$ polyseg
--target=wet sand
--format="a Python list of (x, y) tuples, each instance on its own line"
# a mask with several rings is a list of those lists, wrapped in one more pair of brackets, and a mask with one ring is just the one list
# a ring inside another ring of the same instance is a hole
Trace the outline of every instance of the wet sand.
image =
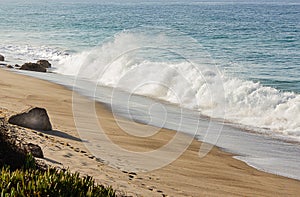
[[(20, 134), (24, 139), (38, 144), (42, 147), (45, 157), (44, 162), (54, 166), (68, 168), (73, 171), (77, 171), (92, 176), (101, 184), (110, 185), (120, 193), (128, 195), (139, 196), (221, 196), (284, 196), (288, 195), (297, 196), (300, 190), (300, 182), (295, 180), (259, 171), (238, 160), (233, 159), (231, 154), (224, 152), (217, 148), (213, 148), (205, 158), (198, 158), (198, 152), (201, 142), (194, 140), (186, 151), (174, 162), (162, 168), (149, 172), (140, 172), (134, 173), (120, 170), (109, 166), (107, 161), (95, 158), (84, 145), (81, 141), (75, 126), (72, 109), (72, 92), (62, 86), (45, 81), (21, 75), (0, 68), (0, 116), (8, 117), (12, 114), (23, 111), (31, 107), (41, 107), (46, 108), (50, 117), (54, 131), (44, 133), (27, 129), (21, 129)], [(105, 132), (114, 143), (128, 150), (141, 151), (154, 150), (169, 142), (176, 132), (161, 128), (160, 132), (148, 138), (141, 138), (133, 137), (122, 131), (116, 123), (115, 119), (110, 110), (100, 103), (96, 103), (95, 107), (101, 123)], [(92, 103), (89, 99), (79, 96), (82, 103)], [(135, 129), (131, 121), (121, 119), (125, 123)]]

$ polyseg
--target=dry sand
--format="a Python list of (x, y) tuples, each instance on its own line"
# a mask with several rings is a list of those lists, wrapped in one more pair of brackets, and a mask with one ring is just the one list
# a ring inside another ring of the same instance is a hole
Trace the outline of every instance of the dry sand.
[[(8, 116), (35, 106), (46, 108), (55, 131), (43, 133), (26, 129), (21, 130), (20, 134), (24, 139), (38, 144), (42, 147), (45, 157), (45, 162), (54, 166), (69, 168), (73, 171), (78, 171), (92, 176), (101, 184), (110, 185), (120, 193), (131, 196), (232, 196), (298, 196), (300, 189), (300, 182), (295, 180), (259, 171), (248, 166), (243, 162), (233, 159), (232, 155), (215, 148), (204, 158), (198, 158), (198, 152), (201, 142), (194, 140), (182, 156), (174, 162), (157, 170), (149, 172), (140, 172), (133, 174), (108, 166), (106, 161), (97, 160), (90, 153), (80, 140), (74, 123), (72, 109), (72, 92), (64, 87), (41, 80), (21, 75), (0, 69), (0, 116)], [(157, 134), (149, 138), (142, 138), (132, 137), (125, 133), (118, 127), (112, 114), (104, 105), (96, 103), (97, 114), (101, 116), (101, 122), (107, 135), (117, 144), (129, 150), (142, 151), (154, 150), (166, 143), (173, 137), (175, 132), (163, 129)], [(81, 102), (85, 103), (92, 102), (81, 96)], [(123, 119), (128, 125), (133, 123)]]

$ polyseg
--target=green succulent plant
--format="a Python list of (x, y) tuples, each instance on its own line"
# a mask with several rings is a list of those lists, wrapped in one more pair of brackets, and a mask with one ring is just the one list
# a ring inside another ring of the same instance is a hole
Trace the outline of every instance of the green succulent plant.
[(61, 170), (50, 168), (47, 170), (40, 170), (36, 167), (34, 157), (31, 155), (27, 155), (25, 164), (24, 168), (11, 171), (9, 167), (2, 167), (0, 175), (0, 193), (1, 197), (19, 197), (36, 196), (36, 197), (43, 196), (79, 196), (106, 196), (111, 197), (115, 196), (115, 191), (110, 187), (106, 187), (102, 185), (97, 185), (92, 177), (89, 176), (81, 177), (79, 173), (72, 173), (68, 170)]

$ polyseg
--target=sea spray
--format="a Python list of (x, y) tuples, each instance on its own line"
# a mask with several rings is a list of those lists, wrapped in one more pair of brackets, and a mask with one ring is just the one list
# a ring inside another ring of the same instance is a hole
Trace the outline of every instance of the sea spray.
[[(280, 134), (292, 136), (300, 136), (300, 95), (292, 92), (283, 92), (273, 88), (261, 85), (259, 82), (254, 82), (227, 76), (224, 72), (212, 69), (213, 62), (208, 60), (207, 56), (200, 57), (202, 63), (195, 66), (194, 63), (187, 60), (176, 54), (176, 56), (168, 54), (165, 50), (159, 49), (147, 48), (148, 41), (154, 38), (147, 38), (149, 34), (141, 33), (123, 32), (116, 35), (112, 41), (104, 43), (100, 47), (71, 56), (61, 60), (58, 65), (56, 72), (68, 75), (78, 75), (79, 69), (86, 69), (79, 75), (94, 81), (100, 85), (115, 87), (138, 94), (161, 99), (180, 105), (183, 107), (200, 111), (204, 115), (214, 118), (223, 118), (237, 126), (250, 128), (255, 131), (270, 130), (276, 134)], [(160, 35), (158, 42), (161, 46), (168, 46), (171, 52), (176, 47), (169, 46), (170, 42), (169, 38), (165, 35)], [(212, 90), (214, 97), (221, 97), (225, 95), (225, 100), (212, 98)], [(224, 92), (220, 91), (220, 79), (224, 88)], [(124, 49), (136, 49), (123, 54)], [(217, 112), (226, 109), (224, 117), (222, 113)], [(190, 49), (191, 54), (196, 49)], [(154, 84), (147, 84), (150, 80)], [(138, 84), (145, 84), (137, 88)], [(158, 84), (164, 84), (164, 87)], [(190, 57), (195, 58), (192, 54)]]

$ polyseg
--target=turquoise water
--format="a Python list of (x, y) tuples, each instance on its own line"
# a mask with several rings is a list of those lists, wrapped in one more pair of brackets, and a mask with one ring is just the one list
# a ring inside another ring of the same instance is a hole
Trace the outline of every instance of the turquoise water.
[(68, 1), (5, 1), (1, 6), (1, 14), (0, 19), (2, 48), (5, 44), (21, 46), (25, 44), (36, 46), (47, 46), (70, 52), (77, 52), (101, 44), (104, 40), (125, 29), (129, 29), (145, 25), (150, 26), (162, 26), (176, 29), (193, 37), (206, 49), (223, 69), (239, 77), (260, 82), (265, 85), (274, 87), (286, 91), (300, 92), (300, 13), (300, 4), (286, 1), (282, 2), (268, 3), (205, 3), (194, 1), (168, 3), (164, 1), (153, 3), (148, 2), (140, 3), (129, 2), (125, 3), (97, 1), (80, 2)]
[[(225, 111), (225, 120), (244, 128), (262, 132), (269, 129), (276, 134), (294, 138), (300, 140), (300, 22), (300, 4), (296, 1), (269, 1), (248, 3), (244, 1), (227, 2), (223, 1), (214, 2), (188, 1), (101, 1), (91, 0), (83, 2), (77, 1), (58, 0), (50, 1), (1, 1), (1, 9), (0, 21), (1, 33), (0, 53), (5, 55), (8, 63), (31, 61), (43, 58), (50, 60), (53, 65), (53, 71), (65, 75), (77, 75), (81, 67), (86, 67), (89, 72), (85, 76), (90, 76), (113, 60), (130, 45), (142, 47), (147, 40), (158, 34), (156, 30), (152, 31), (148, 27), (157, 27), (175, 30), (168, 36), (179, 42), (178, 47), (188, 48), (193, 58), (201, 51), (209, 55), (209, 63), (204, 66), (200, 67), (202, 79), (186, 62), (171, 62), (176, 59), (183, 60), (161, 51), (144, 51), (141, 56), (147, 54), (148, 58), (127, 57), (112, 65), (103, 78), (97, 80), (100, 84), (130, 90), (140, 83), (144, 83), (149, 80), (160, 78), (158, 82), (166, 84), (180, 95), (181, 103), (167, 91), (153, 86), (139, 90), (139, 94), (160, 98), (200, 112), (205, 115), (217, 118), (224, 118), (219, 115), (214, 115), (212, 111)], [(220, 77), (223, 82), (223, 101), (210, 102), (206, 86), (216, 91), (213, 86)], [(128, 80), (121, 85), (117, 82), (136, 65), (142, 68), (138, 72), (139, 77), (135, 76), (136, 81)], [(188, 76), (187, 83), (182, 83), (179, 79), (181, 75)], [(198, 44), (189, 45), (184, 42), (192, 38)], [(216, 65), (218, 71), (210, 69), (212, 64)], [(180, 70), (180, 74), (172, 73), (174, 69)], [(140, 31), (131, 31), (136, 28)], [(162, 43), (167, 44), (164, 39)], [(148, 57), (153, 56), (155, 60)]]

